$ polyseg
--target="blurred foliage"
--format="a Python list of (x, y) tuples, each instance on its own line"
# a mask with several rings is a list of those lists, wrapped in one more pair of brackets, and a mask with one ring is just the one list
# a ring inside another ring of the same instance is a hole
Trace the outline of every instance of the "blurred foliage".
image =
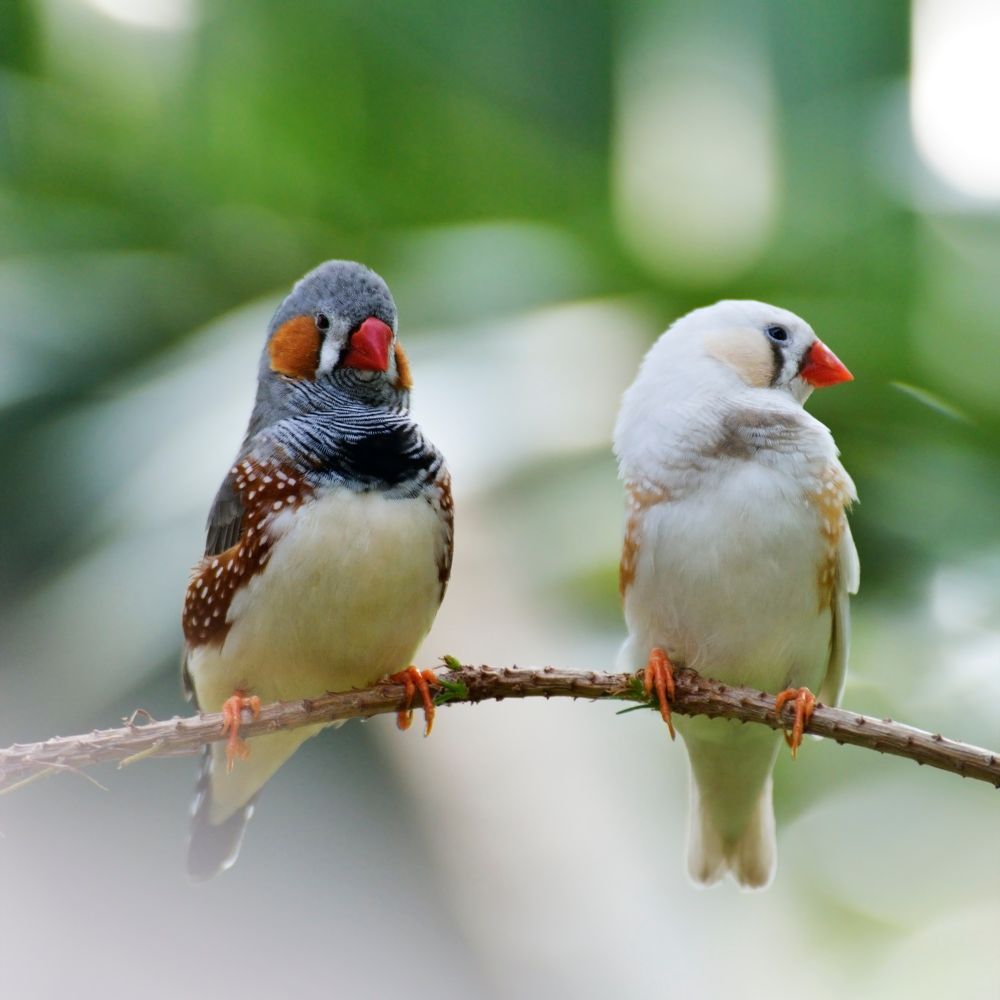
[[(421, 344), (439, 391), (418, 396), (483, 463), (451, 459), (469, 514), (459, 511), (458, 546), (503, 554), (490, 568), (519, 607), (464, 612), (466, 659), (490, 628), (528, 644), (527, 621), (555, 621), (601, 661), (620, 637), (615, 579), (621, 501), (608, 448), (615, 401), (646, 345), (684, 310), (727, 296), (770, 300), (803, 314), (857, 375), (857, 381), (809, 404), (833, 429), (862, 499), (852, 522), (864, 566), (850, 695), (933, 728), (969, 718), (967, 736), (998, 742), (978, 685), (1000, 694), (997, 619), (1000, 395), (997, 391), (1000, 231), (994, 204), (950, 205), (913, 150), (907, 123), (908, 4), (605, 0), (502, 3), (285, 0), (5, 0), (0, 6), (0, 338), (0, 443), (3, 625), (0, 721), (17, 736), (92, 725), (122, 707), (122, 676), (167, 712), (180, 707), (171, 692), (183, 567), (198, 554), (198, 524), (216, 483), (177, 484), (184, 465), (215, 432), (209, 403), (231, 393), (225, 379), (197, 382), (201, 354), (252, 313), (241, 343), (251, 371), (269, 305), (305, 270), (330, 257), (360, 258), (382, 272), (397, 295), (404, 337)], [(815, 932), (868, 968), (879, 945), (918, 926), (823, 883), (812, 908)], [(819, 789), (863, 796), (866, 773), (855, 755), (809, 747), (813, 768), (779, 766), (779, 820), (806, 826)], [(631, 169), (649, 153), (704, 179), (680, 223), (652, 197), (645, 216), (671, 253), (658, 257), (629, 216)], [(679, 78), (683, 102), (707, 94), (760, 135), (773, 166), (752, 162), (746, 146), (707, 116), (660, 135), (635, 108)], [(715, 205), (745, 172), (760, 169), (763, 195), (741, 255), (705, 250)], [(901, 794), (919, 799), (925, 774), (914, 771)], [(567, 331), (548, 342), (539, 331), (560, 318)], [(788, 863), (801, 875), (814, 860), (803, 850)], [(475, 582), (456, 573), (451, 602)], [(519, 383), (521, 358), (543, 369)], [(44, 701), (55, 686), (69, 693), (58, 707)], [(959, 657), (949, 680), (938, 683), (947, 657)], [(481, 952), (466, 982), (482, 983)], [(596, 413), (597, 433), (575, 426)], [(180, 426), (185, 443), (165, 453)], [(970, 888), (961, 903), (983, 903)]]
[[(866, 587), (913, 579), (937, 558), (979, 548), (995, 523), (997, 408), (960, 398), (911, 345), (924, 305), (925, 256), (948, 254), (873, 163), (871, 96), (906, 74), (905, 5), (852, 5), (849, 13), (787, 3), (758, 4), (751, 28), (767, 41), (778, 99), (783, 179), (779, 208), (766, 244), (744, 272), (690, 285), (645, 271), (623, 247), (610, 200), (613, 28), (629, 11), (605, 4), (503, 5), (487, 17), (459, 2), (409, 9), (386, 3), (287, 3), (203, 4), (198, 23), (160, 38), (131, 33), (79, 3), (9, 3), (3, 9), (3, 181), (0, 220), (10, 344), (29, 370), (11, 385), (2, 423), (5, 465), (30, 471), (42, 429), (225, 310), (280, 287), (322, 258), (345, 255), (392, 265), (407, 229), (501, 219), (542, 221), (568, 235), (590, 264), (578, 298), (628, 292), (652, 301), (661, 325), (683, 310), (722, 296), (753, 296), (802, 311), (858, 372), (852, 390), (816, 404), (831, 423), (863, 489), (855, 527), (866, 552)], [(3, 589), (58, 568), (59, 559), (79, 555), (79, 517), (32, 488), (5, 492), (1, 513), (9, 534)], [(893, 380), (913, 384), (952, 400), (968, 420), (957, 426), (885, 385)], [(493, 295), (488, 262), (475, 273), (484, 290), (464, 290), (472, 307), (480, 297), (499, 313), (523, 304)], [(449, 314), (447, 303), (419, 302), (403, 318), (417, 327)], [(991, 343), (990, 316), (963, 317), (961, 340)], [(935, 453), (947, 476), (924, 476), (925, 456)], [(86, 47), (69, 44), (77, 30), (91, 33)], [(927, 505), (907, 501), (943, 486)], [(892, 482), (877, 483), (887, 462), (894, 466)], [(738, 5), (715, 4), (719, 17)], [(992, 228), (983, 243), (992, 260)]]

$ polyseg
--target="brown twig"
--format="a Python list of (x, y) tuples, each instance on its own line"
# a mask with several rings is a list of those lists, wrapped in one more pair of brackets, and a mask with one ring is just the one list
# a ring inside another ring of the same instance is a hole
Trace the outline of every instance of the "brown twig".
[[(151, 757), (190, 755), (211, 742), (224, 739), (221, 714), (209, 714), (136, 725), (136, 712), (124, 727), (0, 749), (0, 792), (22, 786), (35, 777), (61, 770), (76, 770), (109, 760), (121, 765)], [(806, 731), (836, 741), (902, 757), (1000, 787), (1000, 755), (888, 720), (817, 705)], [(509, 698), (564, 697), (596, 701), (611, 699), (648, 705), (640, 683), (633, 675), (574, 671), (554, 668), (531, 669), (460, 666), (449, 661), (455, 668), (439, 675), (446, 685), (438, 700), (457, 704)], [(285, 729), (394, 712), (401, 708), (404, 690), (400, 684), (381, 684), (365, 690), (327, 694), (313, 699), (266, 705), (257, 719), (243, 722), (240, 735), (250, 737)], [(703, 715), (766, 725), (775, 730), (784, 726), (774, 712), (774, 696), (747, 689), (730, 687), (685, 670), (678, 670), (673, 712), (684, 715)], [(783, 715), (787, 724), (791, 705)]]

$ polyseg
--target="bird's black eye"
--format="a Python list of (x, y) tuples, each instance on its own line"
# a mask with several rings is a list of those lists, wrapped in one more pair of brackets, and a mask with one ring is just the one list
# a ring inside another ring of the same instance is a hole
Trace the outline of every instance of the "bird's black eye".
[(767, 327), (765, 332), (769, 339), (775, 342), (782, 343), (786, 342), (789, 336), (787, 330), (783, 327), (779, 325), (772, 325)]
[(323, 313), (317, 313), (315, 317), (315, 322), (317, 329), (321, 332), (325, 332), (329, 329), (331, 324), (328, 316)]

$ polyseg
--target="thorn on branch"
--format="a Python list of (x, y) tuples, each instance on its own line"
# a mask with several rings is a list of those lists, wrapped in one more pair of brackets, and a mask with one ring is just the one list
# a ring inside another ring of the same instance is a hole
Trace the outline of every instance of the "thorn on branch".
[[(87, 736), (51, 739), (43, 743), (18, 744), (0, 751), (0, 792), (11, 791), (60, 770), (77, 771), (102, 761), (121, 762), (125, 766), (151, 756), (194, 754), (222, 736), (218, 714), (199, 715), (156, 722), (145, 710), (137, 709), (121, 729), (97, 731)], [(640, 675), (559, 670), (551, 665), (536, 669), (463, 666), (455, 657), (446, 656), (434, 704), (473, 703), (486, 699), (537, 697), (596, 700), (610, 698), (634, 703), (620, 709), (617, 714), (658, 708), (646, 697)], [(838, 709), (817, 706), (809, 731), (836, 741), (909, 758), (923, 764), (984, 781), (1000, 789), (1000, 754), (946, 739), (939, 733), (932, 734)], [(379, 684), (371, 689), (322, 696), (293, 703), (268, 705), (263, 719), (244, 724), (245, 735), (250, 736), (306, 725), (317, 725), (397, 711), (398, 687)], [(688, 670), (679, 670), (674, 710), (679, 714), (736, 719), (744, 723), (775, 725), (774, 700), (771, 695), (728, 686)], [(151, 720), (140, 726), (136, 721), (143, 716)]]
[(143, 708), (137, 708), (127, 717), (123, 717), (122, 721), (125, 725), (134, 728), (138, 725), (136, 721), (139, 716), (144, 716), (148, 724), (157, 722), (150, 712)]

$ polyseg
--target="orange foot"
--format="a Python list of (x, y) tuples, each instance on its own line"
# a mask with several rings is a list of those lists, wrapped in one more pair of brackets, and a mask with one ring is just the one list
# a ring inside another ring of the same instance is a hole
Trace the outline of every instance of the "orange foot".
[(809, 723), (816, 703), (816, 698), (807, 687), (787, 689), (777, 694), (775, 704), (775, 711), (780, 722), (783, 708), (789, 702), (794, 701), (795, 709), (793, 728), (791, 734), (785, 729), (784, 734), (786, 742), (791, 749), (791, 757), (795, 759), (806, 727)]
[(432, 729), (435, 713), (435, 707), (430, 687), (439, 687), (440, 683), (432, 670), (426, 670), (422, 672), (415, 667), (411, 666), (405, 670), (388, 676), (388, 682), (403, 684), (405, 688), (405, 707), (397, 713), (397, 725), (400, 730), (407, 730), (412, 723), (413, 711), (411, 707), (414, 695), (418, 690), (421, 696), (425, 720), (425, 736), (429, 735)]
[(248, 696), (238, 689), (231, 697), (224, 702), (221, 709), (223, 718), (222, 733), (229, 735), (226, 747), (227, 773), (232, 772), (236, 759), (245, 759), (249, 756), (250, 748), (238, 735), (241, 722), (242, 709), (248, 709), (255, 720), (259, 716), (262, 701), (257, 695)]
[(675, 685), (672, 665), (664, 650), (654, 647), (650, 653), (644, 674), (644, 688), (647, 697), (651, 698), (655, 687), (656, 695), (662, 717), (668, 728), (671, 739), (675, 739), (675, 732), (672, 721), (670, 703), (675, 698)]

